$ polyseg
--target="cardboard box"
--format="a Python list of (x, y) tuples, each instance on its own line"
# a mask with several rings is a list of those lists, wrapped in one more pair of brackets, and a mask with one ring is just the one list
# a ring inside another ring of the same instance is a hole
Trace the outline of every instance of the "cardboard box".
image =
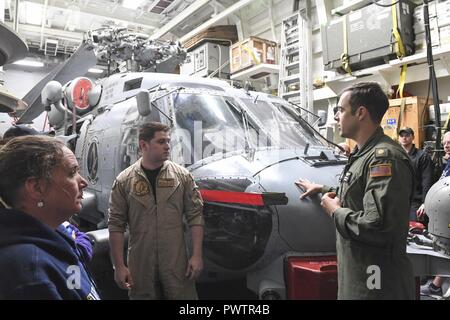
[[(389, 107), (384, 116), (381, 122), (381, 126), (383, 129), (385, 134), (392, 138), (394, 141), (398, 141), (398, 130), (404, 127), (408, 127), (412, 128), (415, 134), (415, 138), (413, 142), (417, 148), (423, 148), (423, 144), (425, 140), (425, 125), (428, 124), (429, 120), (428, 104), (426, 104), (426, 98), (419, 97), (413, 96), (415, 97), (409, 97), (389, 100)], [(353, 140), (347, 139), (347, 143), (352, 150), (356, 144)], [(431, 98), (428, 102), (429, 103), (433, 102)], [(403, 108), (403, 114), (400, 112)]]
[(277, 46), (276, 42), (271, 41), (255, 37), (250, 37), (250, 38), (234, 44), (230, 47), (231, 65), (231, 74), (236, 72), (261, 63), (272, 64), (276, 64), (276, 58)]

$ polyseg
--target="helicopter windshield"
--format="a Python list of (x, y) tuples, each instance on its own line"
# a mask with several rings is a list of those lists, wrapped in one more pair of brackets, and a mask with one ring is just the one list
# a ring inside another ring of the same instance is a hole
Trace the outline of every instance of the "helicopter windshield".
[(292, 147), (305, 146), (306, 143), (313, 144), (326, 145), (323, 139), (317, 138), (312, 130), (304, 122), (292, 108), (275, 102), (270, 103), (266, 101), (260, 100), (254, 101), (254, 99), (242, 99), (245, 104), (253, 116), (257, 118), (262, 124), (264, 128), (270, 132), (274, 144), (280, 147)]
[(267, 147), (282, 148), (290, 148), (303, 147), (308, 143), (326, 145), (315, 137), (313, 131), (306, 125), (299, 121), (294, 110), (287, 110), (281, 105), (275, 105), (262, 100), (255, 102), (251, 99), (242, 99), (248, 108), (244, 108), (234, 97), (202, 93), (180, 92), (173, 95), (174, 108), (178, 139), (181, 143), (182, 150), (185, 163), (192, 163), (218, 153), (223, 154), (236, 151), (248, 150), (248, 148), (263, 148)]
[(183, 145), (183, 156), (185, 160), (191, 163), (218, 153), (226, 153), (245, 149), (247, 144), (254, 146), (258, 145), (259, 128), (253, 125), (255, 133), (248, 136), (244, 127), (242, 110), (238, 107), (239, 105), (234, 98), (210, 94), (188, 93), (177, 93), (174, 97), (175, 118), (177, 129), (177, 134)]

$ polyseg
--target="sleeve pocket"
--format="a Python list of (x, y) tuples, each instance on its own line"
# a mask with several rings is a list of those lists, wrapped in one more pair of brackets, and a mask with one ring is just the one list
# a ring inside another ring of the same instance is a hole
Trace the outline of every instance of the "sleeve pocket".
[(365, 220), (367, 224), (373, 225), (374, 227), (378, 227), (382, 225), (382, 215), (381, 215), (374, 196), (374, 191), (375, 190), (371, 189), (364, 195), (363, 204), (364, 202), (364, 220)]

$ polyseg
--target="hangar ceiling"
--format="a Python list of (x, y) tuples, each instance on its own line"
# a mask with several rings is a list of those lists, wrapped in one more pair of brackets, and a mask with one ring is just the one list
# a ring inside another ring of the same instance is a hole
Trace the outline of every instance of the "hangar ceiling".
[[(212, 17), (239, 1), (228, 0), (80, 0), (4, 0), (5, 12), (5, 23), (20, 34), (29, 46), (31, 52), (41, 54), (49, 57), (61, 54), (69, 54), (73, 52), (83, 39), (83, 35), (89, 30), (97, 29), (107, 25), (126, 27), (131, 30), (151, 35), (174, 19), (178, 21), (181, 14), (188, 17), (175, 25), (168, 33), (164, 34), (163, 38), (174, 40), (184, 35)], [(224, 19), (220, 24), (229, 24)]]

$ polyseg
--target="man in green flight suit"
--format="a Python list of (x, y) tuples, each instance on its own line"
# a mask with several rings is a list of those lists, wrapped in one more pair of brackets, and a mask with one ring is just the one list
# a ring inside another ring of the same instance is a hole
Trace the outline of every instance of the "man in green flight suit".
[(388, 98), (377, 83), (359, 83), (344, 90), (340, 97), (335, 116), (342, 137), (353, 139), (358, 143), (340, 177), (340, 185), (337, 189), (313, 183), (303, 179), (296, 182), (305, 192), (301, 195), (301, 199), (321, 192), (323, 195), (321, 205), (334, 221), (337, 231), (338, 291), (338, 299), (414, 299), (414, 282), (412, 266), (406, 254), (406, 241), (408, 229), (409, 211), (413, 187), (413, 169), (408, 156), (399, 145), (384, 134), (380, 122), (389, 105)]

